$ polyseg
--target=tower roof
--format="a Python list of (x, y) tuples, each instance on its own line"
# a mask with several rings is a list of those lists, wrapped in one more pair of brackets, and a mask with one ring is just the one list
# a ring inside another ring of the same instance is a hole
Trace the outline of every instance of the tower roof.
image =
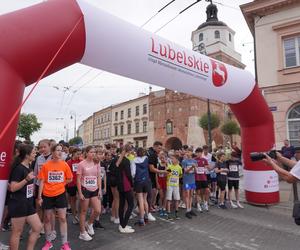
[(207, 17), (206, 22), (202, 23), (197, 29), (198, 30), (208, 26), (228, 26), (223, 22), (218, 20), (218, 9), (216, 5), (212, 3), (207, 6), (206, 11)]

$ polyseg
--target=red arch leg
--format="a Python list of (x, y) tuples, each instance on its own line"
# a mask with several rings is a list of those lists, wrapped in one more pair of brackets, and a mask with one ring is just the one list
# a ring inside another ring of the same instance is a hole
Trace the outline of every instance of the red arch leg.
[(244, 187), (247, 201), (254, 204), (273, 204), (279, 202), (278, 177), (271, 167), (267, 166), (262, 162), (252, 162), (250, 158), (250, 152), (257, 152), (268, 151), (273, 148), (275, 142), (274, 133), (274, 126), (273, 117), (264, 98), (263, 98), (257, 85), (256, 85), (252, 92), (243, 102), (236, 104), (231, 104), (230, 107), (239, 121), (242, 129), (241, 129), (243, 157), (245, 166), (244, 177), (245, 181), (245, 185)]

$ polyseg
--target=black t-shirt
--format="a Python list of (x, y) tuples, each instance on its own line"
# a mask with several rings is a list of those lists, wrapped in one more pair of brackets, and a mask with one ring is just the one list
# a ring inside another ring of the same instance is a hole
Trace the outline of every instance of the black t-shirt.
[[(224, 168), (228, 169), (228, 166), (227, 162), (223, 161), (225, 162), (217, 162), (216, 164), (216, 168), (220, 170), (220, 169), (224, 169)], [(227, 172), (221, 172), (217, 174), (218, 181), (219, 180), (226, 181), (227, 179), (227, 174), (228, 176)]]
[[(29, 182), (25, 185), (19, 190), (15, 192), (11, 192), (10, 194), (10, 198), (12, 199), (19, 200), (33, 200), (34, 188), (33, 180), (32, 180)], [(27, 176), (32, 170), (21, 164), (13, 168), (10, 177), (10, 182), (20, 182), (26, 178)]]
[[(158, 156), (156, 152), (153, 148), (150, 148), (147, 153), (148, 158), (149, 162), (149, 166), (150, 164), (153, 165), (156, 169), (158, 165)], [(150, 178), (152, 183), (155, 183), (156, 179), (156, 173), (151, 172), (149, 167), (149, 172)]]
[(228, 160), (227, 163), (229, 169), (228, 178), (233, 180), (235, 179), (239, 179), (239, 167), (241, 164), (242, 163), (238, 160)]

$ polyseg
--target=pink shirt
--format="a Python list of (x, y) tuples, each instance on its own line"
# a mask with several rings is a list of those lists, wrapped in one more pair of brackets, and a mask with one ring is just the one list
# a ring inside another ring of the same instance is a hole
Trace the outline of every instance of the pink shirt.
[(83, 160), (78, 164), (77, 175), (81, 175), (81, 185), (88, 190), (92, 192), (97, 190), (98, 188), (98, 177), (100, 176), (99, 165), (100, 164), (96, 164), (93, 162), (89, 162), (85, 160)]
[(195, 178), (196, 181), (207, 181), (206, 170), (206, 166), (208, 165), (208, 161), (204, 158), (195, 158), (196, 162), (197, 160), (198, 165), (196, 169)]

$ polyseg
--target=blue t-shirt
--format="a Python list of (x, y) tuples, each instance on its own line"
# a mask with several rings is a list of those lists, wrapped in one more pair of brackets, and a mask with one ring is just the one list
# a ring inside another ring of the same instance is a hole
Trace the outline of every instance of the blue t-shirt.
[[(193, 172), (187, 173), (184, 171), (183, 179), (183, 183), (184, 185), (187, 184), (195, 184), (195, 173)], [(182, 162), (182, 166), (184, 170), (188, 167), (193, 166), (191, 165), (196, 164), (197, 167), (197, 161), (193, 159), (184, 159)]]

